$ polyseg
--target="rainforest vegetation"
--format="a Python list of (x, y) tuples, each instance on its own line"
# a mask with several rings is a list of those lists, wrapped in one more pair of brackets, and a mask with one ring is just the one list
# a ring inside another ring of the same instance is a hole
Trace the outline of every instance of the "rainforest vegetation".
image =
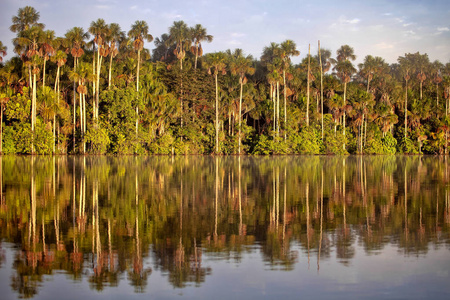
[(175, 21), (166, 34), (154, 38), (154, 49), (145, 48), (145, 42), (153, 41), (150, 28), (146, 21), (136, 21), (127, 33), (116, 23), (107, 24), (103, 19), (94, 20), (87, 29), (76, 27), (68, 29), (64, 36), (58, 37), (40, 21), (39, 14), (34, 8), (27, 6), (18, 10), (10, 28), (16, 35), (13, 41), (15, 57), (2, 61), (8, 49), (0, 42), (0, 104), (1, 110), (0, 153), (7, 154), (238, 154), (377, 154), (408, 153), (446, 154), (448, 145), (450, 86), (450, 63), (432, 62), (425, 53), (408, 53), (398, 58), (397, 63), (389, 64), (381, 57), (366, 56), (361, 64), (355, 65), (356, 53), (350, 45), (343, 45), (334, 52), (317, 45), (317, 53), (309, 52), (299, 64), (293, 64), (291, 58), (300, 54), (293, 40), (274, 42), (263, 48), (261, 57), (255, 58), (238, 49), (203, 54), (202, 43), (213, 42), (213, 38), (200, 23), (191, 27), (183, 21)]

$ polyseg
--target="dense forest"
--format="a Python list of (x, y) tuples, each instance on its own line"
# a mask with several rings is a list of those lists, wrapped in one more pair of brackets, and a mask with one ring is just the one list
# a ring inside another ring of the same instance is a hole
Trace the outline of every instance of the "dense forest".
[(94, 20), (87, 30), (80, 27), (69, 28), (63, 37), (58, 37), (39, 20), (39, 12), (28, 6), (18, 10), (9, 29), (17, 34), (13, 41), (15, 56), (6, 61), (2, 59), (8, 50), (0, 41), (0, 98), (1, 110), (0, 153), (7, 154), (287, 154), (379, 154), (407, 153), (447, 154), (449, 121), (450, 81), (450, 63), (431, 62), (427, 54), (407, 53), (394, 64), (388, 64), (382, 57), (366, 56), (361, 64), (355, 65), (356, 53), (350, 45), (342, 45), (335, 53), (318, 45), (318, 53), (308, 53), (301, 63), (294, 65), (290, 59), (300, 54), (294, 41), (274, 42), (263, 48), (261, 58), (255, 58), (238, 49), (203, 54), (202, 43), (213, 42), (213, 36), (200, 24), (190, 27), (184, 21), (175, 21), (166, 33), (154, 39), (155, 48), (150, 51), (143, 45), (154, 40), (146, 21), (136, 21), (127, 33), (116, 23), (107, 24), (103, 19)]

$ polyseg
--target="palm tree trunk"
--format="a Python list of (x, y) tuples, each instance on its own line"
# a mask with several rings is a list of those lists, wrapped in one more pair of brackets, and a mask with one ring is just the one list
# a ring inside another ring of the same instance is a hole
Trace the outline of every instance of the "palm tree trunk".
[(42, 87), (46, 86), (45, 85), (46, 73), (45, 74), (46, 68), (46, 62), (47, 60), (44, 56), (43, 69), (43, 78)]
[(277, 81), (277, 91), (276, 89), (277, 95), (277, 137), (279, 137), (280, 126), (279, 117), (280, 109), (279, 88), (279, 81)]
[(405, 128), (405, 138), (407, 138), (407, 102), (408, 94), (407, 96), (408, 90), (408, 80), (406, 80), (405, 98), (405, 120), (404, 124)]
[[(75, 149), (76, 143), (75, 145), (76, 125), (76, 82), (74, 78), (73, 85), (73, 150), (75, 153)], [(74, 58), (74, 73), (76, 72), (76, 68), (77, 64), (76, 65), (77, 59), (78, 58)]]
[(198, 42), (196, 42), (195, 45), (196, 52), (195, 55), (196, 53), (195, 58), (195, 65), (194, 69), (197, 69), (198, 53)]
[[(139, 92), (139, 80), (140, 62), (140, 50), (138, 50), (138, 59), (137, 70), (136, 91)], [(139, 116), (139, 112), (138, 105), (136, 105), (136, 124), (135, 128), (136, 132), (135, 131), (136, 136), (136, 140), (138, 136), (138, 132)]]
[(241, 122), (242, 116), (241, 118), (242, 110), (242, 104), (243, 86), (243, 79), (241, 76), (240, 81), (240, 93), (239, 110), (239, 130), (238, 147), (238, 154), (241, 154)]
[(109, 69), (108, 82), (108, 89), (110, 89), (111, 85), (112, 69), (112, 61), (113, 59), (112, 54), (111, 52), (110, 57)]
[(277, 123), (276, 114), (276, 109), (275, 92), (276, 94), (273, 84), (271, 84), (271, 96), (273, 104), (273, 126), (274, 136), (276, 132), (276, 121)]
[(321, 56), (320, 45), (320, 41), (318, 41), (319, 54), (320, 72), (320, 80), (321, 98), (321, 129), (322, 134), (321, 136), (323, 142), (324, 133), (324, 129), (323, 110), (323, 70)]
[[(84, 146), (84, 142), (83, 125), (83, 108), (82, 95), (83, 94), (79, 93), (80, 113), (80, 123), (81, 139)], [(83, 148), (83, 154), (85, 153)]]
[(32, 99), (32, 140), (31, 151), (33, 155), (34, 153), (34, 139), (35, 133), (36, 115), (36, 91), (36, 86), (37, 84), (36, 79), (36, 75), (34, 72), (33, 76), (33, 80)]
[(346, 101), (346, 91), (347, 83), (348, 82), (344, 81), (344, 105), (343, 122), (343, 131), (344, 139), (343, 148), (345, 151), (345, 143), (346, 127), (346, 115), (345, 111)]
[(308, 128), (309, 126), (309, 113), (310, 95), (310, 46), (309, 44), (308, 57), (308, 61), (307, 78), (307, 101), (306, 118), (306, 122)]
[(218, 76), (217, 71), (215, 75), (216, 93), (216, 101), (215, 105), (216, 117), (216, 154), (220, 153), (219, 152), (219, 125), (218, 112), (219, 114), (218, 105)]
[(284, 99), (284, 140), (286, 141), (287, 136), (286, 131), (287, 116), (286, 103), (286, 73), (284, 69), (283, 72), (283, 85), (284, 91), (283, 89)]

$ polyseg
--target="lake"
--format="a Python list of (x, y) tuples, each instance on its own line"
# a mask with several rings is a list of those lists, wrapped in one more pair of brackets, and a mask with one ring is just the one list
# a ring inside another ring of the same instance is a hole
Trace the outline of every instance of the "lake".
[(37, 299), (353, 299), (450, 299), (450, 243), (449, 162), (447, 157), (425, 156), (340, 156), (220, 157), (207, 156), (99, 157), (37, 157), (3, 156), (0, 160), (1, 171), (0, 234), (0, 290), (2, 299), (30, 298)]

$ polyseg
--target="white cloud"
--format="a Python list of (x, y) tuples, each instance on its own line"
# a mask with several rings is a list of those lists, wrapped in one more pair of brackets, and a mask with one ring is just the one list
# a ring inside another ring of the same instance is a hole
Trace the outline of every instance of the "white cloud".
[(130, 7), (130, 10), (135, 10), (139, 7), (136, 5), (134, 5)]
[(439, 27), (436, 29), (440, 32), (446, 32), (450, 31), (450, 29), (447, 27)]
[(246, 35), (247, 34), (236, 32), (232, 33), (231, 32), (231, 37), (238, 38), (245, 37)]
[(395, 45), (384, 42), (382, 42), (375, 45), (375, 47), (379, 49), (391, 49), (395, 47), (393, 46)]
[(348, 19), (344, 16), (340, 16), (339, 19), (339, 23), (342, 24), (358, 24), (360, 21), (360, 19), (356, 18), (352, 19)]

